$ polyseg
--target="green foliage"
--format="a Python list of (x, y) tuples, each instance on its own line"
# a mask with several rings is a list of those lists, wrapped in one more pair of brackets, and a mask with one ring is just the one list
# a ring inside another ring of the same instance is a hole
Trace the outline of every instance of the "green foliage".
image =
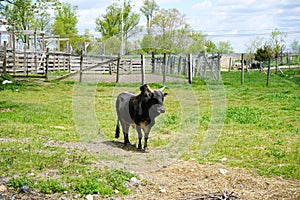
[(67, 188), (62, 185), (62, 181), (61, 180), (51, 179), (47, 178), (49, 179), (43, 180), (39, 180), (36, 186), (36, 187), (40, 189), (41, 192), (47, 194), (51, 194), (61, 192), (67, 191)]
[(271, 32), (270, 37), (270, 41), (271, 47), (274, 53), (275, 58), (278, 58), (280, 53), (283, 49), (285, 45), (285, 39), (287, 36), (287, 34), (286, 33), (281, 31), (277, 28), (276, 28)]
[[(28, 28), (33, 19), (33, 16), (36, 11), (33, 3), (32, 0), (17, 0), (12, 4), (8, 4), (5, 6), (5, 10), (3, 14), (8, 22), (8, 24), (13, 25), (14, 23), (14, 28), (17, 30), (28, 30)], [(25, 43), (28, 39), (28, 36), (24, 35), (19, 35), (20, 39)], [(12, 27), (9, 28), (12, 29)]]
[(217, 53), (218, 52), (217, 47), (218, 46), (211, 41), (207, 41), (206, 46), (205, 44), (206, 48), (206, 51), (212, 53)]
[(0, 79), (0, 81), (6, 80), (10, 80), (11, 81), (13, 79), (11, 75), (7, 74), (1, 74)]
[(258, 48), (256, 51), (255, 56), (255, 60), (260, 61), (267, 61), (269, 59), (273, 58), (273, 52), (272, 48), (268, 45), (264, 45), (262, 48)]
[(255, 123), (253, 124), (260, 122), (261, 118), (261, 112), (258, 108), (250, 106), (238, 106), (236, 107), (229, 107), (227, 108), (226, 119), (228, 123), (231, 122), (236, 122), (242, 124)]
[[(58, 0), (50, 0), (46, 1), (40, 0), (32, 1), (34, 0), (12, 0), (10, 1), (5, 1), (5, 3), (1, 4), (1, 13), (5, 18), (10, 26), (7, 29), (12, 30), (12, 26), (14, 23), (14, 29), (23, 31), (24, 30), (30, 30), (37, 28), (44, 31), (49, 22), (49, 17), (47, 18), (46, 10), (50, 7), (55, 7), (59, 5)], [(22, 43), (28, 43), (28, 35), (20, 33), (16, 37), (24, 42)]]
[(114, 36), (112, 37), (105, 39), (107, 40), (101, 41), (104, 43), (105, 47), (105, 53), (108, 54), (116, 54), (120, 53), (121, 44), (121, 40), (118, 37)]
[(124, 1), (124, 3), (123, 7), (124, 8), (116, 3), (114, 3), (106, 8), (106, 13), (100, 17), (96, 18), (96, 30), (100, 32), (103, 38), (101, 39), (105, 40), (114, 36), (119, 36), (117, 37), (121, 38), (122, 30), (122, 22), (123, 24), (123, 28), (124, 40), (127, 41), (127, 40), (130, 36), (130, 32), (138, 25), (139, 21), (139, 15), (133, 12), (132, 10), (132, 6), (129, 1)]
[(151, 33), (151, 25), (150, 23), (153, 17), (154, 12), (159, 10), (159, 7), (155, 1), (156, 0), (144, 0), (143, 3), (143, 5), (140, 9), (140, 10), (145, 17), (147, 21), (147, 35), (150, 35)]
[[(1, 78), (0, 80), (0, 91), (3, 90), (10, 90), (15, 92), (19, 92), (19, 91), (24, 85), (24, 83), (19, 81), (14, 81), (13, 79), (12, 83), (2, 84)], [(4, 79), (7, 80), (9, 79)]]
[(95, 171), (89, 175), (85, 177), (81, 177), (71, 178), (67, 181), (71, 184), (71, 187), (73, 190), (82, 194), (96, 194), (98, 193), (104, 195), (109, 195), (113, 194), (115, 190), (117, 190), (122, 194), (129, 194), (129, 190), (125, 187), (125, 182), (134, 176), (133, 174), (126, 172), (125, 172), (118, 170), (107, 170), (102, 174), (98, 173), (100, 172)]
[(12, 178), (10, 179), (7, 184), (8, 187), (17, 188), (19, 188), (23, 186), (32, 186), (33, 184), (33, 182), (26, 177), (24, 176), (20, 176), (22, 177)]
[(108, 183), (114, 190), (116, 189), (122, 193), (123, 194), (128, 194), (129, 192), (125, 184), (125, 182), (135, 176), (131, 173), (119, 170), (110, 170), (112, 171), (107, 171), (105, 174), (105, 178), (107, 179)]
[(98, 193), (103, 195), (104, 194), (110, 195), (114, 193), (113, 192), (112, 188), (107, 185), (105, 181), (99, 178), (95, 177), (87, 176), (89, 177), (76, 178), (72, 179), (71, 184), (71, 188), (75, 191), (81, 194), (96, 194)]
[(297, 53), (299, 54), (300, 52), (300, 46), (299, 42), (300, 41), (294, 40), (291, 45), (291, 48), (292, 52)]
[[(78, 9), (77, 6), (74, 6), (69, 3), (63, 3), (61, 6), (56, 9), (55, 16), (55, 20), (52, 26), (53, 26), (53, 34), (58, 35), (63, 38), (70, 38), (70, 43), (75, 49), (76, 50), (78, 46), (78, 40), (82, 39), (77, 35), (78, 31), (76, 27), (78, 21), (76, 13)], [(60, 50), (62, 50), (66, 47), (63, 46), (66, 45), (66, 42), (61, 42), (60, 45)]]
[(234, 53), (234, 50), (229, 41), (220, 41), (217, 45), (217, 52), (222, 54), (223, 53)]

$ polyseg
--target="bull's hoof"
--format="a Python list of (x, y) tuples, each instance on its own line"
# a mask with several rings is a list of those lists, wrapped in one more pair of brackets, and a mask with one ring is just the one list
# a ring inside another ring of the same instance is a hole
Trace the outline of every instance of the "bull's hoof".
[(148, 147), (144, 147), (144, 151), (147, 152), (149, 152), (149, 148)]
[(143, 151), (142, 146), (143, 145), (138, 145), (137, 151), (138, 150), (139, 151)]
[(123, 148), (129, 148), (131, 144), (129, 143), (124, 143)]

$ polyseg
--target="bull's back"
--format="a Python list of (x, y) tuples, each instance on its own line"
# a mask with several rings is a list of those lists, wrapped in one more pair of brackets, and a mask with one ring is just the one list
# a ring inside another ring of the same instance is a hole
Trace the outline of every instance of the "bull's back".
[(137, 96), (134, 93), (124, 92), (120, 94), (119, 94), (116, 101), (116, 109), (119, 120), (124, 121), (124, 120), (131, 123), (132, 121), (131, 116), (130, 118), (129, 106), (129, 102), (132, 97)]

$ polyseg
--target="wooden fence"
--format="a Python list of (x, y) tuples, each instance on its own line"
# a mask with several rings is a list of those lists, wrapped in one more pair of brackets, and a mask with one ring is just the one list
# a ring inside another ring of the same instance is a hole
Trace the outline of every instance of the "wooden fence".
[(48, 75), (65, 73), (66, 74), (71, 74), (85, 71), (89, 70), (93, 70), (102, 73), (112, 73), (112, 71), (116, 71), (116, 64), (112, 64), (118, 60), (118, 56), (88, 56), (81, 54), (77, 55), (66, 53), (61, 52), (37, 51), (29, 51), (25, 49), (22, 51), (18, 50), (14, 51), (10, 48), (7, 48), (5, 44), (0, 50), (0, 73), (5, 74), (9, 74), (15, 76), (29, 76), (44, 77), (48, 77)]
[(24, 49), (23, 51), (19, 50), (14, 50), (4, 45), (0, 50), (0, 72), (4, 74), (10, 74), (16, 76), (30, 76), (47, 77), (54, 74), (71, 74), (89, 72), (104, 74), (108, 74), (117, 73), (117, 77), (120, 74), (145, 73), (153, 73), (162, 75), (165, 82), (165, 75), (183, 76), (189, 78), (189, 82), (191, 82), (193, 77), (199, 76), (202, 79), (209, 79), (220, 80), (220, 55), (205, 54), (193, 55), (177, 55), (167, 54), (159, 55), (123, 56), (122, 59), (118, 56), (87, 56), (82, 53), (78, 55), (67, 53), (43, 51), (31, 51)]

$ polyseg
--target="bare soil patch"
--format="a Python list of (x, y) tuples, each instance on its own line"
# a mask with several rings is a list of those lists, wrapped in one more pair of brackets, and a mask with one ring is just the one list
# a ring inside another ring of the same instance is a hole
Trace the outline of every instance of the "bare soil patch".
[[(106, 75), (94, 73), (84, 73), (82, 77), (82, 81), (85, 82), (116, 82), (116, 76), (115, 74), (111, 75)], [(141, 83), (142, 79), (141, 74), (125, 74), (119, 76), (119, 82), (122, 83), (131, 83), (135, 82), (137, 83)], [(145, 74), (145, 83), (163, 82), (163, 77), (162, 75), (150, 74)], [(188, 80), (182, 78), (176, 77), (167, 76), (166, 79), (167, 82), (184, 82)], [(79, 79), (79, 75), (75, 74), (77, 75), (71, 77), (78, 82)]]
[(300, 199), (300, 181), (283, 179), (279, 177), (275, 178), (269, 178), (263, 177), (257, 174), (252, 174), (244, 169), (232, 168), (226, 166), (222, 164), (206, 165), (199, 164), (194, 161), (179, 161), (169, 166), (158, 170), (153, 173), (140, 174), (146, 181), (145, 185), (137, 187), (132, 195), (125, 197), (125, 199), (179, 199), (183, 200), (187, 199), (191, 200), (200, 199), (215, 199), (222, 198), (221, 194), (232, 194), (232, 197), (227, 199)]
[[(125, 196), (119, 196), (117, 193), (112, 196), (93, 195), (93, 200), (100, 199), (138, 200), (142, 199), (149, 200), (191, 200), (214, 199), (267, 199), (289, 199), (291, 200), (300, 199), (300, 180), (284, 179), (279, 177), (267, 178), (251, 172), (245, 169), (228, 167), (222, 163), (212, 164), (200, 164), (193, 160), (186, 161), (178, 160), (168, 165), (162, 166), (153, 171), (137, 172), (136, 173), (140, 179), (140, 184), (127, 184), (131, 188), (132, 194)], [(6, 187), (0, 182), (4, 188), (1, 192), (2, 197), (11, 197), (15, 199), (62, 199), (66, 200), (77, 199), (88, 199), (84, 196), (68, 193), (47, 195), (32, 190), (28, 193), (14, 191)], [(89, 148), (95, 148), (94, 143), (89, 147), (87, 143), (65, 143), (63, 147), (72, 148), (75, 146), (80, 149)], [(94, 168), (103, 168), (103, 162), (93, 163)], [(132, 148), (125, 150), (127, 154), (137, 154), (137, 151), (133, 150)], [(121, 142), (115, 142), (117, 147), (115, 151), (121, 147)], [(148, 154), (139, 153), (140, 158)], [(56, 145), (56, 143), (48, 143), (49, 146)], [(145, 165), (152, 165), (148, 161)], [(153, 164), (156, 165), (155, 161)]]

